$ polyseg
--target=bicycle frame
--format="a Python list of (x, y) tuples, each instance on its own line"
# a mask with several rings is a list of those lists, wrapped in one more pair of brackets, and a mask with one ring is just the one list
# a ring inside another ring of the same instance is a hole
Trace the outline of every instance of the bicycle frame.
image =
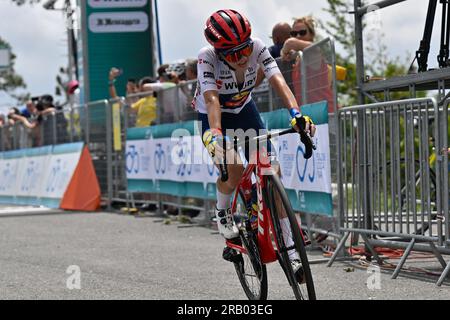
[[(273, 246), (271, 236), (270, 238), (270, 233), (273, 228), (269, 209), (264, 201), (262, 191), (266, 186), (266, 176), (264, 173), (268, 170), (273, 170), (269, 162), (266, 164), (260, 161), (260, 154), (256, 156), (257, 162), (256, 164), (249, 164), (245, 169), (240, 182), (236, 189), (231, 209), (233, 216), (236, 212), (237, 206), (237, 198), (238, 200), (240, 190), (251, 190), (252, 183), (251, 179), (253, 171), (256, 176), (256, 181), (258, 200), (258, 230), (257, 235), (258, 245), (261, 261), (265, 264), (273, 262), (277, 260), (277, 255)], [(246, 254), (246, 250), (243, 246), (235, 244), (227, 240), (226, 243), (227, 246), (240, 252)]]
[[(237, 202), (240, 190), (251, 190), (252, 184), (252, 174), (255, 173), (256, 177), (257, 194), (258, 202), (258, 228), (257, 237), (259, 252), (262, 263), (266, 264), (278, 260), (277, 253), (272, 243), (271, 232), (274, 228), (269, 208), (264, 198), (262, 190), (266, 188), (267, 184), (267, 174), (276, 174), (272, 167), (265, 148), (262, 148), (262, 150), (254, 152), (250, 158), (256, 160), (255, 163), (250, 162), (245, 169), (243, 173), (240, 181), (235, 191), (234, 197), (231, 209), (233, 216), (236, 212), (237, 208)], [(309, 135), (303, 131), (299, 131), (301, 139), (307, 150), (304, 156), (308, 158), (311, 157), (312, 153), (316, 148)], [(293, 128), (278, 132), (271, 132), (265, 135), (252, 138), (259, 144), (263, 140), (269, 141), (272, 138), (291, 133), (297, 132)], [(241, 245), (236, 244), (226, 239), (227, 246), (240, 252), (246, 254), (246, 249)], [(226, 165), (221, 164), (220, 167), (221, 174), (228, 176)], [(279, 253), (281, 244), (277, 243), (277, 239), (273, 239)], [(246, 144), (246, 141), (241, 144)]]

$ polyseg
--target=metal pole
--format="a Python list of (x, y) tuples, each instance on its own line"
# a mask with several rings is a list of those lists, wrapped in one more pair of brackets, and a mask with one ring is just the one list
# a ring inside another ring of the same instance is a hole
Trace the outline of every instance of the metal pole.
[(113, 146), (112, 141), (112, 116), (111, 107), (108, 101), (106, 99), (104, 103), (106, 110), (106, 139), (107, 171), (107, 185), (108, 201), (107, 210), (111, 210), (112, 199), (113, 195), (113, 179), (112, 156), (112, 150)]
[(156, 28), (157, 34), (158, 51), (158, 55), (160, 66), (163, 62), (162, 57), (162, 53), (160, 37), (159, 18), (158, 9), (157, 0), (154, 1), (155, 13)]
[(355, 12), (354, 16), (355, 20), (355, 35), (356, 57), (356, 71), (357, 77), (358, 103), (360, 104), (364, 104), (364, 95), (362, 94), (362, 90), (364, 82), (364, 58), (363, 35), (363, 31), (362, 16), (358, 14), (358, 11), (361, 6), (361, 0), (354, 0), (354, 8)]
[(384, 0), (368, 5), (367, 5), (358, 9), (355, 8), (356, 11), (358, 15), (362, 17), (363, 16), (369, 12), (372, 11), (374, 11), (375, 7), (376, 9), (380, 9), (402, 2), (406, 1), (404, 0)]

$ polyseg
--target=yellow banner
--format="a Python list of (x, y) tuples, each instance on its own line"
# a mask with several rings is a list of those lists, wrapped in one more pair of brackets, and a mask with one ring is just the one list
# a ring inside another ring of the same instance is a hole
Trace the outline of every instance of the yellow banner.
[(113, 128), (114, 148), (115, 151), (120, 151), (122, 150), (121, 131), (121, 121), (120, 112), (121, 104), (119, 103), (114, 103), (112, 107)]

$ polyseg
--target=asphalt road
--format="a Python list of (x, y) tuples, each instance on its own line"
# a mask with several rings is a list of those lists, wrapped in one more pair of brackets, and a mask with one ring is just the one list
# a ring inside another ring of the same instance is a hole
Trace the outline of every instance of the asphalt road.
[[(98, 299), (223, 300), (246, 299), (231, 263), (222, 260), (223, 239), (211, 229), (199, 227), (180, 228), (180, 223), (163, 224), (159, 218), (138, 218), (127, 215), (107, 213), (69, 213), (38, 211), (27, 214), (9, 211), (3, 208), (0, 213), (0, 299)], [(330, 269), (322, 263), (312, 265), (318, 299), (354, 300), (381, 299), (450, 299), (450, 279), (440, 288), (435, 286), (436, 277), (416, 276), (405, 273), (395, 280), (390, 279), (391, 272), (381, 272), (379, 286), (369, 289), (367, 283), (372, 274), (354, 264), (336, 262)], [(269, 299), (293, 299), (293, 295), (278, 264), (274, 263), (268, 266), (269, 280)], [(440, 270), (435, 258), (425, 261), (408, 261), (407, 266), (425, 265)], [(80, 285), (80, 289), (68, 289), (68, 279), (79, 271), (80, 283), (69, 281), (69, 285)], [(319, 251), (312, 251), (309, 255), (311, 260), (324, 258)]]

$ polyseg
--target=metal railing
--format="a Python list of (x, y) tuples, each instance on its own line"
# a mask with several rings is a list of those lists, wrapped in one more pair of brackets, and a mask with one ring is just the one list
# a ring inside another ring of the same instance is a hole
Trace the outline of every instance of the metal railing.
[[(336, 86), (336, 67), (333, 39), (326, 39), (308, 48), (294, 61), (286, 63), (278, 60), (282, 72), (300, 104), (326, 100), (329, 104), (329, 131), (334, 215), (332, 219), (305, 214), (306, 227), (312, 232), (326, 233), (341, 240), (329, 264), (333, 263), (346, 243), (350, 234), (360, 235), (366, 244), (367, 250), (382, 262), (373, 246), (380, 246), (407, 249), (394, 274), (397, 275), (412, 249), (433, 252), (444, 267), (445, 262), (440, 255), (450, 253), (448, 138), (448, 116), (449, 100), (439, 105), (432, 99), (413, 99), (349, 107), (338, 109)], [(127, 188), (125, 147), (127, 129), (136, 126), (136, 115), (131, 109), (131, 104), (154, 93), (142, 93), (130, 96), (92, 102), (61, 111), (66, 121), (58, 121), (56, 115), (49, 115), (39, 129), (42, 141), (36, 143), (31, 131), (20, 126), (0, 128), (0, 151), (33, 146), (37, 143), (43, 144), (85, 141), (91, 153), (101, 188), (103, 202), (110, 211), (118, 203), (133, 207), (140, 203), (152, 203), (175, 208), (177, 215), (191, 209), (201, 211), (204, 215), (204, 224), (211, 224), (213, 202), (203, 199), (183, 198), (166, 194), (130, 193)], [(188, 82), (156, 93), (157, 115), (154, 124), (163, 124), (196, 119), (196, 114), (189, 104), (195, 82)], [(261, 112), (271, 111), (285, 107), (265, 81), (251, 93)], [(450, 271), (448, 266), (443, 276)]]
[(440, 253), (450, 254), (448, 238), (449, 233), (448, 206), (448, 159), (440, 154), (439, 150), (448, 149), (447, 106), (439, 108), (435, 99), (423, 98), (371, 104), (344, 108), (338, 111), (338, 121), (340, 148), (338, 165), (340, 174), (339, 187), (341, 231), (345, 234), (329, 263), (330, 267), (351, 234), (361, 235), (366, 245), (366, 249), (382, 264), (382, 261), (374, 249), (373, 245), (391, 248), (406, 248), (404, 254), (392, 277), (396, 278), (412, 249), (433, 252), (444, 267), (446, 265)]

